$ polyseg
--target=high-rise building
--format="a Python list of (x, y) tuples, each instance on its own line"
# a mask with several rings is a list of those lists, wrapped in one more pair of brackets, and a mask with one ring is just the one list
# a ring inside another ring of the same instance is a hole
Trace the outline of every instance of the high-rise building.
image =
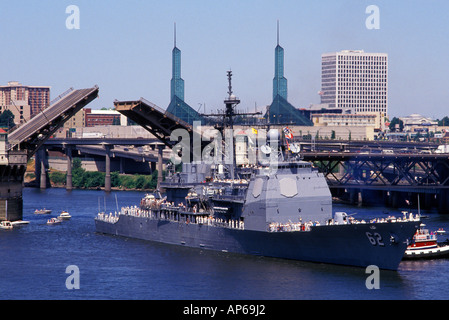
[(25, 86), (16, 81), (11, 81), (5, 86), (0, 86), (0, 111), (10, 110), (15, 115), (14, 122), (18, 124), (22, 123), (46, 108), (50, 105), (50, 87), (46, 86)]
[(174, 41), (174, 48), (172, 52), (172, 68), (171, 91), (171, 100), (166, 112), (170, 113), (184, 121), (192, 125), (194, 121), (204, 122), (202, 116), (195, 110), (188, 105), (184, 100), (184, 81), (181, 77), (181, 51), (177, 48), (176, 43), (176, 26), (175, 24)]
[(366, 53), (362, 50), (346, 50), (339, 52), (322, 54), (322, 81), (320, 94), (322, 104), (328, 104), (330, 108), (339, 108), (352, 113), (379, 113), (386, 117), (388, 110), (388, 55), (385, 53)]
[(273, 81), (273, 100), (265, 116), (271, 124), (277, 124), (284, 125), (288, 124), (312, 126), (313, 124), (310, 119), (306, 118), (301, 112), (287, 101), (287, 80), (284, 76), (284, 50), (279, 43), (279, 22), (277, 28), (277, 45), (275, 49), (275, 75)]

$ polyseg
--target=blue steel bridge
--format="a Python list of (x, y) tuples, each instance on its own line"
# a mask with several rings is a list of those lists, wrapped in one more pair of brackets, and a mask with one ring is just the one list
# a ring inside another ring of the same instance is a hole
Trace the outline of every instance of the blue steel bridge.
[(352, 203), (373, 204), (380, 204), (395, 207), (417, 206), (419, 200), (421, 208), (437, 208), (441, 212), (449, 212), (449, 154), (394, 153), (390, 154), (378, 153), (343, 152), (304, 152), (303, 156), (304, 160), (313, 162), (325, 176), (334, 196), (345, 197)]

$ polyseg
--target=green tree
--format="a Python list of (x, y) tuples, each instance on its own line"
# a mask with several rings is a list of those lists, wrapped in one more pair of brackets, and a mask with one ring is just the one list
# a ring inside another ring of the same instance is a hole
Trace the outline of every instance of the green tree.
[(62, 172), (56, 171), (50, 173), (49, 177), (52, 182), (56, 184), (65, 184), (66, 182), (66, 173)]
[(143, 189), (145, 185), (146, 181), (145, 176), (141, 175), (137, 175), (136, 177), (135, 188), (138, 189)]
[(134, 176), (130, 176), (124, 175), (120, 177), (121, 185), (121, 186), (127, 189), (135, 189), (136, 187), (136, 180)]
[(443, 119), (439, 120), (438, 121), (438, 126), (449, 126), (449, 117), (447, 116), (446, 115)]
[(393, 132), (396, 130), (396, 126), (398, 123), (399, 127), (399, 131), (402, 132), (404, 127), (403, 121), (398, 118), (394, 117), (391, 121), (389, 127), (390, 131)]
[(8, 128), (9, 129), (13, 127), (14, 127), (14, 119), (15, 117), (13, 113), (9, 110), (6, 110), (0, 114), (0, 127)]
[(72, 162), (72, 183), (74, 187), (79, 188), (83, 188), (85, 183), (85, 177), (84, 175), (85, 171), (82, 167), (81, 159), (77, 158), (74, 158)]
[(121, 186), (120, 181), (120, 177), (119, 172), (115, 171), (113, 172), (111, 172), (111, 186), (114, 187), (119, 187)]
[(105, 173), (94, 171), (92, 172), (84, 172), (83, 177), (83, 187), (86, 188), (93, 188), (104, 187), (104, 183)]

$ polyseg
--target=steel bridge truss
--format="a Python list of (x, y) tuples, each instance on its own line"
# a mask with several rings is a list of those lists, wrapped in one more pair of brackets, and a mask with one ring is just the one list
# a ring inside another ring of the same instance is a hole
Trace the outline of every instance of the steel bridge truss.
[(365, 156), (357, 155), (352, 157), (348, 155), (339, 156), (335, 155), (330, 157), (328, 153), (320, 156), (319, 154), (304, 156), (305, 160), (313, 161), (318, 168), (325, 176), (330, 186), (358, 186), (389, 187), (402, 186), (412, 187), (439, 188), (449, 186), (449, 160), (448, 156), (434, 155), (406, 156), (386, 156), (382, 155), (374, 156)]

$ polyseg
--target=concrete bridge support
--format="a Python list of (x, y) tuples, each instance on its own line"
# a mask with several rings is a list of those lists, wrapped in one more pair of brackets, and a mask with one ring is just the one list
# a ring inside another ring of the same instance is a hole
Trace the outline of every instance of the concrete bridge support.
[(68, 147), (66, 148), (67, 164), (66, 185), (66, 190), (70, 191), (71, 190), (73, 189), (72, 178), (72, 147)]
[(159, 145), (157, 146), (158, 154), (158, 160), (157, 165), (158, 175), (157, 186), (157, 190), (160, 190), (160, 185), (163, 181), (163, 149), (166, 147), (163, 145)]
[(105, 145), (105, 151), (106, 149), (105, 156), (105, 190), (106, 192), (110, 192), (111, 190), (111, 169), (110, 150), (111, 150), (113, 146), (107, 145)]
[(400, 204), (400, 192), (394, 191), (392, 192), (390, 192), (391, 202), (391, 207), (395, 208), (399, 208)]
[(21, 220), (23, 215), (23, 198), (22, 196), (24, 175), (26, 170), (27, 156), (26, 151), (9, 151), (9, 164), (4, 164), (0, 165), (0, 221), (7, 220), (12, 221)]
[(355, 205), (360, 203), (359, 200), (361, 200), (360, 197), (360, 191), (357, 189), (353, 188), (348, 190), (349, 196), (349, 201), (351, 205)]
[(438, 195), (438, 211), (441, 213), (445, 214), (449, 214), (449, 194), (448, 190), (445, 189), (441, 189)]
[(48, 167), (49, 169), (48, 162), (47, 151), (45, 148), (41, 148), (36, 152), (35, 157), (35, 171), (36, 181), (38, 181), (40, 189), (45, 189), (50, 186), (50, 181), (48, 177)]

